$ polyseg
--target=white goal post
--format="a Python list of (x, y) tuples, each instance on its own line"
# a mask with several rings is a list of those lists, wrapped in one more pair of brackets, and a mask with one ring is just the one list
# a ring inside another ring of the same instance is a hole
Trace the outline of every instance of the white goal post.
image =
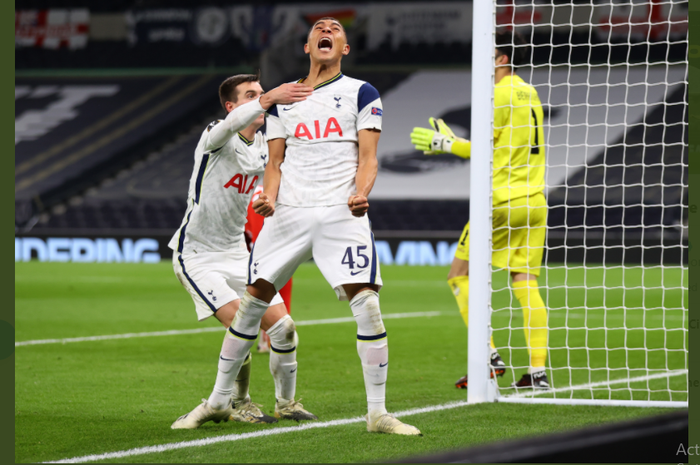
[[(661, 407), (688, 407), (688, 111), (688, 3), (681, 0), (597, 0), (592, 2), (521, 0), (475, 0), (473, 13), (470, 204), (469, 257), (468, 402), (488, 402)], [(549, 389), (516, 388), (512, 385), (533, 369), (526, 331), (531, 327), (513, 290), (509, 269), (492, 263), (493, 250), (531, 249), (533, 242), (501, 244), (493, 244), (494, 90), (496, 31), (516, 30), (525, 40), (525, 59), (516, 73), (537, 90), (544, 112), (544, 144), (546, 154), (544, 192), (548, 204), (544, 255), (537, 283), (547, 314), (546, 372)], [(491, 378), (490, 337), (507, 366), (505, 376)]]

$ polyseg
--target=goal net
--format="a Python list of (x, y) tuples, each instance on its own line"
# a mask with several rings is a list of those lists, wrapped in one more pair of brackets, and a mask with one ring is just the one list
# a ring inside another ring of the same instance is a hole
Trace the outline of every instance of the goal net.
[[(478, 308), (490, 308), (486, 318), (470, 320), (469, 352), (470, 401), (688, 406), (688, 271), (687, 267), (688, 111), (688, 1), (675, 0), (606, 0), (588, 2), (486, 1), (475, 3), (472, 120), (478, 127), (473, 126), (470, 259), (470, 319)], [(524, 42), (510, 35), (516, 60), (520, 49), (524, 56), (516, 72), (537, 94), (521, 93), (528, 88), (514, 79), (504, 80), (511, 94), (508, 120), (494, 86), (496, 54), (496, 32), (515, 31)], [(549, 389), (513, 387), (524, 375), (537, 371), (543, 363)], [(506, 375), (491, 380), (488, 340), (491, 336), (506, 366)], [(504, 149), (514, 155), (523, 145), (516, 128), (526, 123), (530, 131), (528, 155), (502, 163)], [(537, 217), (534, 198), (538, 182), (546, 199), (546, 224)], [(516, 184), (525, 179), (530, 203), (514, 200), (524, 191)], [(515, 114), (523, 107), (533, 116), (525, 123)], [(511, 275), (515, 272), (525, 281), (514, 285)], [(537, 97), (542, 106), (542, 122), (537, 118)], [(475, 119), (476, 115), (491, 115), (485, 123)], [(475, 280), (479, 269), (490, 276)], [(537, 253), (544, 254), (538, 270)], [(504, 171), (511, 183), (503, 184)], [(527, 273), (537, 275), (536, 284)], [(544, 176), (537, 173), (543, 163)]]

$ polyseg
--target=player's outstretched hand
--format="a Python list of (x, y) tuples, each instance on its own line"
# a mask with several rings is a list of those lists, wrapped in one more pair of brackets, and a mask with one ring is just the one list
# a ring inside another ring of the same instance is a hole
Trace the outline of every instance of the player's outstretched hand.
[(451, 129), (447, 125), (442, 118), (436, 119), (434, 117), (430, 117), (429, 122), (433, 129), (437, 132), (453, 139), (457, 139), (457, 137)]
[(354, 217), (361, 217), (365, 215), (369, 208), (369, 204), (367, 198), (363, 196), (359, 195), (352, 195), (348, 201), (348, 205)]
[(275, 210), (274, 202), (270, 200), (268, 196), (263, 192), (259, 196), (256, 200), (253, 201), (253, 208), (254, 212), (264, 217), (269, 217), (273, 215)]
[(433, 155), (445, 153), (449, 153), (451, 151), (451, 147), (455, 140), (455, 139), (430, 129), (416, 127), (411, 134), (411, 141), (416, 149), (422, 151), (426, 155)]
[(419, 127), (415, 127), (410, 135), (411, 141), (416, 150), (422, 151), (426, 155), (435, 155), (445, 152), (434, 150), (433, 147), (433, 140), (438, 133), (433, 130)]
[(452, 144), (457, 140), (465, 140), (457, 137), (451, 129), (445, 123), (442, 119), (436, 119), (430, 116), (429, 122), (433, 129), (429, 129), (416, 127), (411, 134), (411, 141), (416, 149), (422, 151), (426, 155), (435, 155), (445, 153), (451, 153)]
[(283, 105), (290, 104), (302, 101), (312, 94), (313, 88), (307, 85), (300, 83), (286, 83), (264, 94), (261, 98), (261, 104), (264, 108), (268, 104), (279, 104)]

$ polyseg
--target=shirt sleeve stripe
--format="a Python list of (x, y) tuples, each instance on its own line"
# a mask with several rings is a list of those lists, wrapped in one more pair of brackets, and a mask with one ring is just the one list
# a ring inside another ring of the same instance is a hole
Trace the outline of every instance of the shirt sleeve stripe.
[(358, 109), (358, 113), (364, 109), (368, 105), (372, 102), (380, 98), (378, 91), (369, 83), (364, 83), (360, 88), (358, 94), (358, 103), (357, 101)]

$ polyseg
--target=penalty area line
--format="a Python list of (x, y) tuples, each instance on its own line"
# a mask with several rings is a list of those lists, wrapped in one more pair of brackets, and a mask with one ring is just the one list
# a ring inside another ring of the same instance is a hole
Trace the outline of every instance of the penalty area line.
[[(191, 329), (133, 333), (68, 338), (56, 339), (31, 340), (15, 342), (15, 347), (35, 345), (52, 344), (61, 344), (83, 342), (148, 337), (167, 336), (204, 333), (213, 332), (225, 332), (224, 327), (205, 327)], [(420, 317), (424, 317), (441, 316), (444, 312), (436, 311), (424, 312), (389, 313), (381, 315), (384, 320), (391, 319), (398, 319)], [(295, 326), (308, 326), (354, 322), (354, 317), (344, 317), (340, 318), (309, 320), (304, 320), (295, 322)]]
[[(353, 418), (342, 419), (313, 423), (304, 423), (297, 426), (275, 428), (247, 433), (226, 435), (189, 441), (185, 441), (137, 448), (121, 451), (83, 456), (47, 462), (44, 463), (81, 463), (102, 460), (123, 458), (133, 456), (157, 453), (186, 448), (206, 446), (224, 442), (230, 442), (289, 433), (305, 431), (312, 429), (325, 428), (363, 422), (365, 421), (365, 417), (355, 417)], [(401, 411), (393, 415), (397, 417), (401, 417), (457, 408), (469, 405), (465, 400), (426, 407)]]

